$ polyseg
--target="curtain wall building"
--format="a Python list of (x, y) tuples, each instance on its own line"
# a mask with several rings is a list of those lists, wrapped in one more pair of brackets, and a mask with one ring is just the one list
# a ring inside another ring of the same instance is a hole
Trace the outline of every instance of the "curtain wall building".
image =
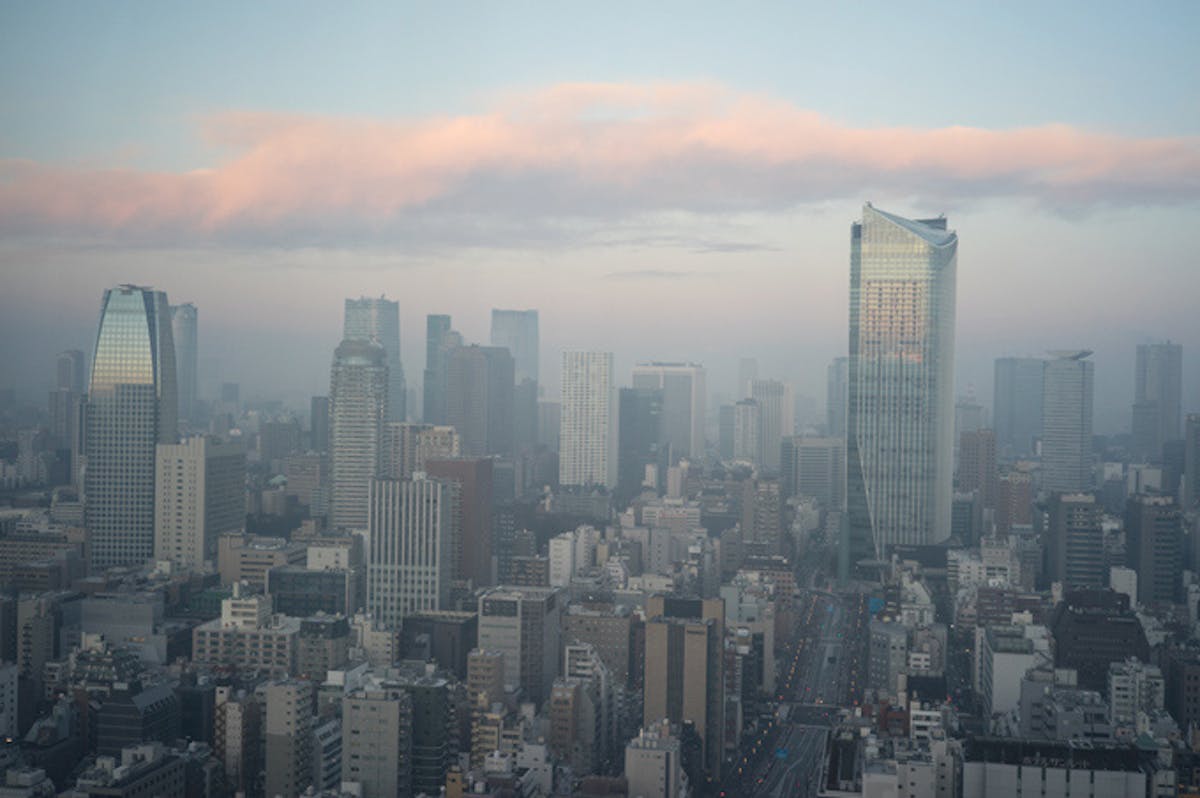
[(954, 401), (954, 348), (957, 233), (947, 230), (946, 219), (908, 220), (865, 204), (862, 221), (853, 224), (851, 236), (847, 429), (847, 528), (843, 540), (839, 569), (844, 578), (858, 561), (881, 559), (890, 544), (930, 544), (949, 536), (952, 492)]
[(1093, 485), (1092, 425), (1093, 419), (1093, 389), (1094, 373), (1089, 351), (1056, 351), (1044, 365), (1043, 397), (1042, 488), (1048, 491), (1074, 492), (1089, 490)]
[(702, 458), (705, 453), (706, 387), (706, 373), (703, 366), (690, 363), (666, 363), (655, 362), (636, 365), (633, 372), (633, 388), (662, 390), (661, 435), (660, 445), (669, 451), (671, 464), (682, 458)]
[(1136, 355), (1135, 380), (1135, 399), (1132, 409), (1132, 426), (1134, 454), (1145, 461), (1161, 462), (1163, 458), (1163, 444), (1180, 439), (1182, 394), (1182, 345), (1168, 342), (1156, 344), (1138, 345)]
[(1036, 358), (1005, 357), (996, 359), (994, 366), (993, 421), (998, 456), (1007, 461), (1033, 456), (1036, 450), (1036, 443), (1042, 433), (1044, 361)]
[(98, 569), (127, 564), (141, 564), (154, 556), (156, 445), (176, 442), (178, 405), (175, 356), (170, 307), (165, 293), (131, 285), (123, 285), (104, 292), (86, 409), (85, 519), (91, 546), (93, 567)]
[(175, 346), (180, 420), (191, 421), (195, 417), (197, 394), (198, 344), (198, 312), (194, 304), (186, 303), (179, 305), (171, 306), (171, 319)]

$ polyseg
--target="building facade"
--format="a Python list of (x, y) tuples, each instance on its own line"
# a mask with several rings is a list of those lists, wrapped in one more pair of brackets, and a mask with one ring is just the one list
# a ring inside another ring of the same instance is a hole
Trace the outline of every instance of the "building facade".
[(1093, 391), (1094, 369), (1089, 350), (1052, 352), (1052, 358), (1045, 363), (1043, 389), (1042, 488), (1048, 491), (1086, 491), (1093, 486), (1092, 424), (1093, 420)]
[(330, 524), (332, 528), (365, 529), (368, 521), (368, 494), (371, 481), (378, 475), (381, 459), (382, 430), (388, 406), (388, 372), (385, 349), (373, 342), (357, 339), (346, 339), (336, 349), (331, 375), (330, 404), (331, 489)]
[(398, 303), (384, 298), (371, 298), (364, 297), (357, 299), (345, 299), (343, 338), (373, 341), (383, 347), (388, 371), (388, 399), (386, 420), (400, 422), (407, 421), (407, 409), (406, 405), (407, 389), (405, 375), (401, 361), (399, 312)]
[(185, 571), (201, 571), (208, 565), (215, 569), (219, 537), (226, 533), (242, 531), (245, 523), (245, 453), (240, 443), (203, 436), (194, 436), (178, 444), (159, 444), (157, 448), (155, 520), (155, 559), (169, 561)]
[(571, 487), (614, 486), (616, 477), (616, 422), (614, 400), (613, 353), (566, 351), (563, 355), (559, 452), (559, 484)]

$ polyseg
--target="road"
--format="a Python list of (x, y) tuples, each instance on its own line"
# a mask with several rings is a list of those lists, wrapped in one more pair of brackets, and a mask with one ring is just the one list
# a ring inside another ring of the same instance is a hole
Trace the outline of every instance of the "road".
[(779, 707), (775, 722), (762, 729), (743, 747), (743, 755), (722, 783), (722, 796), (744, 795), (809, 798), (816, 797), (824, 769), (828, 730), (840, 707), (850, 703), (857, 692), (858, 674), (857, 640), (861, 627), (857, 597), (842, 597), (820, 590), (802, 590), (796, 602), (798, 616), (796, 642), (787, 647), (782, 657), (776, 697)]

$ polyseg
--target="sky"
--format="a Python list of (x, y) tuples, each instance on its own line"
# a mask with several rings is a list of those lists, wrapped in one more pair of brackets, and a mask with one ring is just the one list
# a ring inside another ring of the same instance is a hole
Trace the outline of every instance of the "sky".
[(1193, 3), (678, 3), (204, 4), (0, 2), (0, 384), (38, 396), (51, 383), (56, 351), (92, 347), (103, 288), (126, 282), (152, 285), (199, 307), (202, 396), (223, 379), (243, 383), (242, 396), (294, 401), (326, 390), (345, 297), (383, 294), (400, 302), (405, 367), (412, 385), (420, 382), (425, 314), (450, 313), (467, 339), (487, 343), (490, 307), (540, 309), (544, 382), (553, 396), (562, 348), (614, 350), (622, 382), (636, 360), (667, 359), (704, 362), (713, 391), (732, 393), (739, 356), (757, 356), (762, 374), (788, 379), (803, 393), (823, 398), (825, 365), (846, 349), (849, 228), (866, 200), (901, 215), (945, 214), (959, 234), (957, 388), (990, 403), (992, 359), (1074, 347), (1096, 351), (1096, 428), (1111, 433), (1128, 427), (1135, 345), (1169, 338), (1185, 345), (1185, 409), (1200, 410), (1200, 47), (1200, 5)]

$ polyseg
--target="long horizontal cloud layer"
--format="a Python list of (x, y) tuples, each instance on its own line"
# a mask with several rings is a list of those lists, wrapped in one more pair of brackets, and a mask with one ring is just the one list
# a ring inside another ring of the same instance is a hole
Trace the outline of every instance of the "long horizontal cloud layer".
[(778, 210), (835, 198), (888, 195), (921, 197), (945, 206), (968, 197), (1022, 197), (1068, 211), (1100, 204), (1169, 204), (1200, 200), (1200, 138), (1135, 138), (1101, 134), (1062, 125), (1006, 130), (953, 127), (938, 129), (848, 127), (788, 103), (705, 84), (565, 84), (502, 98), (483, 114), (392, 120), (227, 112), (204, 120), (202, 133), (219, 156), (217, 166), (180, 173), (75, 168), (27, 161), (0, 160), (0, 233), (99, 237), (125, 241), (367, 240), (402, 235), (418, 227), (482, 244), (496, 231), (545, 230), (559, 223), (584, 225), (650, 211), (722, 212)]

